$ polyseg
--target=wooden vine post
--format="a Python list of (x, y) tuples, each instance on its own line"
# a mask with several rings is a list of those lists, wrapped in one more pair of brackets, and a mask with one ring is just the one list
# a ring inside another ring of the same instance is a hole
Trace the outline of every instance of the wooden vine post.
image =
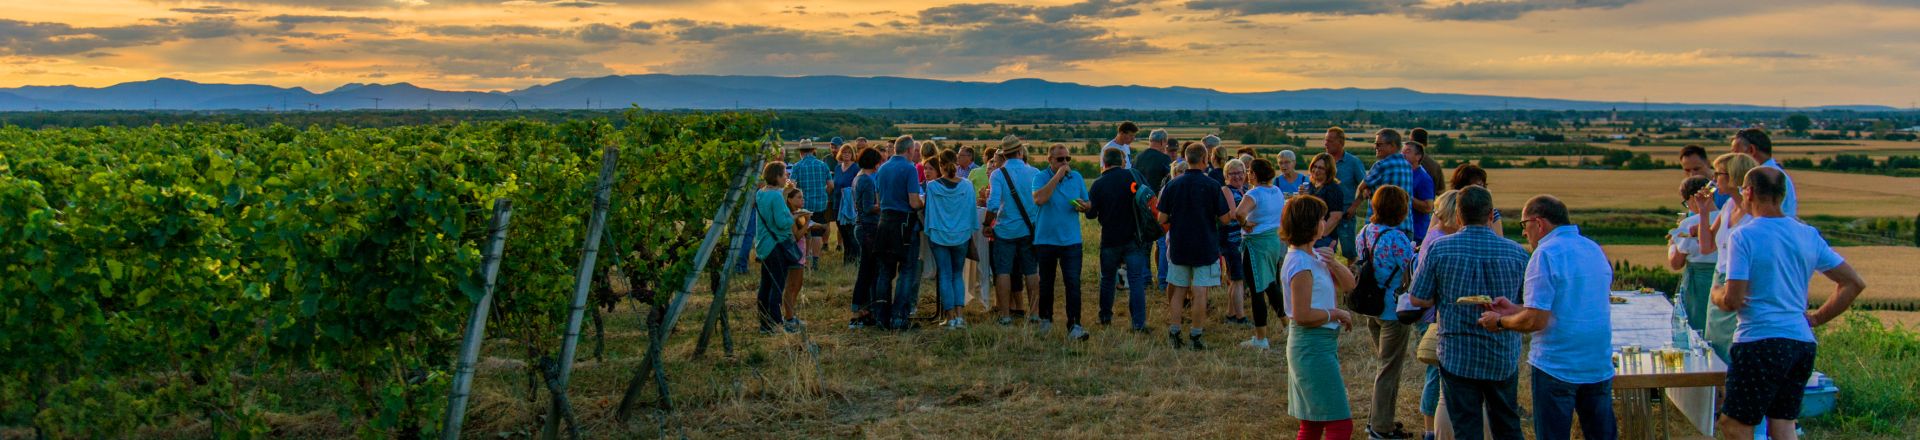
[[(733, 352), (733, 343), (730, 332), (726, 307), (726, 295), (733, 269), (739, 263), (741, 249), (752, 239), (748, 235), (751, 231), (747, 230), (747, 220), (752, 218), (746, 215), (740, 215), (733, 220), (729, 235), (730, 246), (726, 253), (728, 257), (720, 270), (715, 272), (715, 281), (711, 283), (713, 298), (701, 332), (691, 356), (697, 358), (703, 356), (717, 322), (726, 355), (731, 356)], [(749, 193), (742, 196), (742, 213), (756, 213), (755, 199)], [(764, 159), (753, 163), (749, 170), (755, 170), (763, 167)]]
[(671, 408), (669, 392), (661, 359), (663, 347), (691, 291), (717, 244), (718, 239), (732, 215), (734, 207), (746, 196), (753, 182), (752, 177), (758, 173), (752, 167), (759, 160), (749, 160), (742, 168), (717, 211), (693, 260), (699, 262), (686, 275), (681, 287), (676, 291), (662, 319), (653, 331), (644, 360), (629, 383), (616, 413), (616, 420), (627, 421), (640, 399), (641, 390), (649, 376), (654, 376), (662, 408)]
[(505, 198), (495, 201), (490, 230), (490, 237), (484, 252), (481, 273), (483, 279), (482, 294), (476, 301), (464, 336), (449, 397), (449, 404), (441, 433), (442, 440), (457, 440), (461, 433), (465, 410), (468, 402), (477, 359), (484, 339), (485, 327), (495, 291), (498, 272), (503, 253), (512, 207), (511, 202)]
[(554, 399), (543, 432), (543, 438), (551, 439), (556, 437), (560, 419), (568, 419), (570, 436), (578, 439), (578, 425), (572, 421), (572, 410), (566, 392), (575, 355), (588, 295), (593, 278), (597, 253), (605, 227), (607, 213), (609, 209), (612, 185), (617, 166), (618, 147), (610, 145), (605, 148), (600, 176), (595, 188), (593, 212), (589, 222), (581, 259), (577, 269), (568, 322), (558, 363), (558, 374), (549, 378), (549, 390)]

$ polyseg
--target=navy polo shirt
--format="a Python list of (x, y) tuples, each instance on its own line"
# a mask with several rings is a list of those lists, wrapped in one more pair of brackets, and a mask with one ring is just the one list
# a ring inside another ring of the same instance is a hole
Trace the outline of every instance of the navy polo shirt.
[(1190, 170), (1167, 184), (1160, 198), (1159, 210), (1168, 215), (1170, 222), (1168, 230), (1168, 246), (1171, 263), (1186, 266), (1204, 266), (1217, 262), (1221, 255), (1219, 217), (1229, 212), (1222, 190), (1222, 184), (1210, 177), (1202, 170)]

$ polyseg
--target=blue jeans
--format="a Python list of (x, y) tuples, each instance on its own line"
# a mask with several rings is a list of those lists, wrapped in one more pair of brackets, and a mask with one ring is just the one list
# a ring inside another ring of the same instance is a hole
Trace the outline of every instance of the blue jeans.
[(1083, 263), (1082, 244), (1077, 243), (1068, 245), (1035, 245), (1034, 250), (1037, 257), (1039, 270), (1038, 315), (1041, 319), (1051, 321), (1053, 314), (1054, 291), (1056, 276), (1060, 280), (1065, 293), (1066, 323), (1070, 326), (1080, 324), (1082, 311), (1081, 274)]
[[(1438, 366), (1425, 365), (1425, 379), (1423, 384), (1420, 403), (1420, 412), (1426, 416), (1436, 416), (1441, 382)], [(1417, 323), (1412, 337), (1416, 345), (1423, 337), (1432, 323), (1422, 321)]]
[[(1461, 440), (1480, 440), (1489, 429), (1498, 440), (1524, 440), (1517, 403), (1517, 374), (1502, 380), (1478, 380), (1454, 375), (1443, 370), (1441, 374), (1446, 396), (1446, 403), (1455, 438)], [(1483, 412), (1490, 426), (1483, 427)]]
[(1128, 244), (1114, 247), (1103, 247), (1100, 251), (1100, 275), (1099, 292), (1100, 298), (1099, 321), (1103, 324), (1111, 322), (1116, 286), (1115, 277), (1123, 265), (1127, 268), (1129, 295), (1129, 307), (1131, 324), (1133, 329), (1144, 329), (1146, 325), (1146, 305), (1145, 293), (1149, 276), (1147, 248), (1141, 244)]
[(1534, 404), (1534, 427), (1537, 439), (1570, 439), (1573, 417), (1578, 412), (1583, 437), (1587, 439), (1611, 440), (1618, 437), (1615, 414), (1613, 410), (1611, 380), (1585, 384), (1576, 384), (1562, 381), (1537, 368), (1530, 368), (1532, 372), (1532, 397)]
[(1159, 269), (1156, 274), (1157, 278), (1157, 285), (1165, 285), (1167, 282), (1167, 277), (1168, 273), (1171, 269), (1168, 252), (1167, 238), (1163, 236), (1157, 240), (1155, 245), (1157, 260), (1157, 266)]
[(936, 244), (930, 244), (934, 263), (938, 271), (938, 280), (937, 287), (940, 308), (942, 312), (958, 308), (964, 304), (965, 294), (964, 270), (966, 259), (966, 252), (969, 242), (954, 246), (947, 246)]
[(781, 307), (789, 270), (799, 262), (793, 258), (796, 248), (792, 242), (782, 242), (777, 244), (765, 258), (761, 259), (762, 271), (759, 287), (757, 293), (757, 303), (760, 316), (760, 330), (767, 331), (778, 327), (783, 323)]
[[(748, 220), (745, 226), (747, 232), (744, 236), (745, 241), (736, 254), (736, 262), (733, 269), (736, 274), (743, 274), (747, 272), (748, 262), (754, 252), (757, 222), (757, 215), (749, 215)], [(754, 212), (749, 203), (748, 210), (742, 214), (749, 214)]]

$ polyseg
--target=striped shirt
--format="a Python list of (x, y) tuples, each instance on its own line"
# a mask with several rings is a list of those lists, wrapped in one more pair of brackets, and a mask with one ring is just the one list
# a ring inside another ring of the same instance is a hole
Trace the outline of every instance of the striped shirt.
[(1505, 380), (1515, 377), (1518, 371), (1521, 337), (1517, 331), (1490, 332), (1476, 323), (1486, 307), (1456, 303), (1462, 297), (1480, 295), (1521, 303), (1529, 255), (1520, 245), (1499, 235), (1485, 226), (1475, 225), (1433, 241), (1427, 254), (1421, 257), (1410, 293), (1417, 299), (1434, 302), (1439, 313), (1440, 333), (1438, 352), (1442, 369), (1450, 374), (1477, 380)]

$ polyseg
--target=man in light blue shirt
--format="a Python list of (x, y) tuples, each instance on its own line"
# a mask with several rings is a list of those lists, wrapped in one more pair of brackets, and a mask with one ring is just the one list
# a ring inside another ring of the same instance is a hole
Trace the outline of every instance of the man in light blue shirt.
[(1032, 182), (1034, 189), (1033, 199), (1038, 208), (1035, 223), (1033, 247), (1038, 261), (1040, 286), (1036, 310), (1043, 332), (1049, 327), (1053, 316), (1054, 286), (1056, 276), (1062, 282), (1065, 295), (1069, 339), (1085, 340), (1088, 334), (1080, 324), (1082, 298), (1080, 286), (1083, 260), (1081, 217), (1088, 195), (1084, 177), (1069, 166), (1072, 160), (1067, 147), (1061, 144), (1054, 144), (1050, 147), (1045, 171), (1036, 173)]
[(1732, 141), (1731, 147), (1733, 152), (1746, 154), (1754, 158), (1761, 166), (1780, 170), (1784, 180), (1784, 194), (1780, 206), (1785, 216), (1789, 218), (1797, 218), (1797, 197), (1794, 183), (1790, 176), (1785, 173), (1783, 167), (1771, 156), (1772, 146), (1770, 138), (1763, 130), (1756, 128), (1749, 128), (1738, 131)]
[(1327, 131), (1324, 143), (1328, 154), (1334, 159), (1334, 175), (1342, 191), (1345, 206), (1349, 207), (1347, 214), (1336, 226), (1335, 231), (1341, 254), (1349, 261), (1355, 260), (1357, 253), (1355, 241), (1356, 231), (1354, 225), (1356, 219), (1363, 221), (1368, 217), (1357, 215), (1362, 208), (1369, 206), (1364, 200), (1358, 205), (1354, 204), (1359, 185), (1363, 182), (1367, 168), (1360, 157), (1345, 152), (1345, 131), (1339, 127), (1332, 127)]
[[(1803, 386), (1812, 372), (1817, 348), (1812, 329), (1840, 316), (1865, 288), (1865, 282), (1820, 236), (1818, 230), (1790, 217), (1780, 207), (1789, 187), (1783, 171), (1768, 167), (1757, 167), (1748, 172), (1741, 192), (1742, 204), (1753, 217), (1731, 232), (1726, 285), (1713, 292), (1712, 301), (1718, 309), (1737, 313), (1738, 325), (1730, 350), (1725, 398), (1718, 426), (1731, 438), (1752, 438), (1754, 426), (1766, 421), (1772, 438), (1793, 438), (1803, 395)], [(1837, 284), (1836, 292), (1816, 311), (1807, 311), (1809, 279), (1816, 270)]]
[(1532, 198), (1523, 208), (1522, 229), (1534, 251), (1526, 267), (1524, 308), (1502, 298), (1496, 301), (1492, 311), (1483, 313), (1481, 324), (1492, 331), (1509, 330), (1534, 333), (1527, 363), (1531, 364), (1535, 435), (1542, 439), (1570, 439), (1573, 417), (1578, 412), (1584, 439), (1609, 439), (1617, 437), (1610, 384), (1614, 374), (1611, 361), (1610, 289), (1613, 269), (1599, 244), (1581, 235), (1577, 226), (1571, 224), (1566, 206), (1554, 196), (1543, 195)]
[(1037, 263), (1034, 255), (1032, 230), (1038, 220), (1038, 208), (1034, 203), (1035, 178), (1042, 173), (1025, 162), (1025, 147), (1017, 137), (1010, 135), (1002, 140), (1001, 155), (1005, 160), (1002, 167), (989, 174), (990, 182), (985, 223), (992, 225), (991, 262), (995, 276), (995, 306), (1001, 316), (999, 322), (1003, 325), (1011, 324), (1015, 319), (1026, 315), (1025, 307), (1034, 305), (1023, 294), (1012, 291), (1012, 283), (1017, 279), (1025, 283), (1023, 292), (1029, 295), (1038, 291)]

